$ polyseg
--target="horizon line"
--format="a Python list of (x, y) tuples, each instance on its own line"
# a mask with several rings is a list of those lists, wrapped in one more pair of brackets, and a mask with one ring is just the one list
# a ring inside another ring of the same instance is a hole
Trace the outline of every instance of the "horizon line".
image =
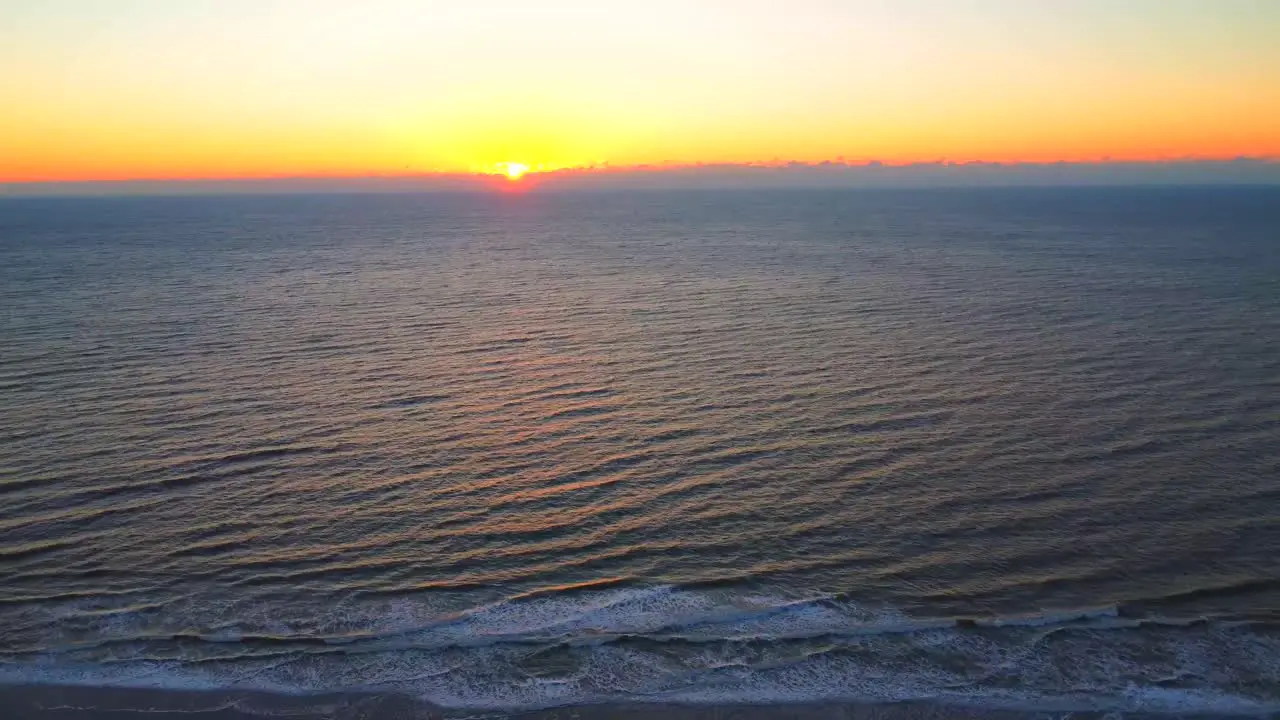
[(893, 164), (872, 160), (854, 164), (839, 159), (818, 162), (714, 163), (615, 166), (607, 164), (530, 171), (515, 178), (498, 172), (454, 172), (375, 174), (344, 174), (13, 181), (0, 180), (0, 197), (144, 195), (439, 192), (447, 191), (502, 192), (609, 189), (720, 189), (994, 187), (1036, 186), (1040, 187), (1107, 186), (1280, 185), (1280, 158), (1242, 156), (1211, 159), (1057, 161), (1029, 162), (940, 160)]
[[(696, 170), (890, 170), (964, 168), (1014, 169), (1073, 168), (1200, 166), (1229, 164), (1280, 165), (1280, 156), (1258, 155), (1208, 156), (1187, 155), (1161, 158), (1115, 158), (1107, 156), (1090, 159), (1024, 160), (951, 159), (943, 157), (932, 160), (888, 161), (873, 159), (850, 161), (842, 157), (818, 161), (784, 160), (729, 162), (677, 162), (619, 164), (603, 161), (577, 165), (549, 167), (537, 164), (530, 165), (521, 180), (574, 175), (604, 175), (673, 172)], [(452, 179), (467, 180), (508, 179), (504, 169), (496, 167), (476, 170), (435, 170), (396, 172), (369, 172), (347, 171), (299, 173), (189, 175), (50, 177), (0, 177), (0, 186), (27, 185), (235, 182)]]

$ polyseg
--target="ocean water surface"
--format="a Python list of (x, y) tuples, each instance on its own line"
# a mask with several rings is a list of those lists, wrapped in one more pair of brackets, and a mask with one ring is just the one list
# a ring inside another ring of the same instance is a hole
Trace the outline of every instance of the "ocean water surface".
[(297, 693), (360, 689), (409, 693), (447, 707), (521, 709), (600, 701), (755, 702), (933, 699), (995, 707), (1255, 713), (1280, 710), (1280, 188), (622, 193), (0, 200), (0, 682), (179, 688), (248, 688)]

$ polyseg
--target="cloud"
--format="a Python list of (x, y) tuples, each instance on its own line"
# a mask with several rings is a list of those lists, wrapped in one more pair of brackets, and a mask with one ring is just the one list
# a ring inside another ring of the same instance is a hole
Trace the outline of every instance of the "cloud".
[(763, 165), (709, 165), (669, 168), (632, 168), (619, 171), (567, 170), (540, 177), (545, 187), (576, 188), (692, 188), (696, 187), (755, 188), (826, 187), (830, 188), (1020, 186), (1258, 184), (1280, 184), (1280, 161), (1241, 158), (1233, 160), (1189, 160), (1152, 162), (1024, 163), (958, 163), (938, 162), (891, 165), (875, 161), (857, 165), (838, 163)]

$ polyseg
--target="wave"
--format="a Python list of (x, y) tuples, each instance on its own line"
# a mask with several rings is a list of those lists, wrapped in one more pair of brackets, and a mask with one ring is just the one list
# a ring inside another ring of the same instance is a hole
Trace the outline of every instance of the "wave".
[(0, 651), (0, 682), (213, 689), (236, 688), (305, 694), (345, 690), (389, 690), (416, 695), (443, 707), (515, 710), (597, 702), (658, 701), (697, 703), (932, 700), (1045, 709), (1098, 709), (1251, 713), (1280, 710), (1280, 641), (1273, 621), (1243, 618), (1136, 617), (1117, 606), (994, 617), (915, 618), (891, 608), (865, 606), (842, 594), (776, 595), (665, 586), (632, 586), (622, 579), (518, 595), (475, 607), (444, 611), (427, 600), (407, 598), (368, 605), (339, 604), (302, 622), (287, 622), (288, 609), (212, 603), (108, 612), (99, 607), (70, 606), (28, 619)]
[(1212, 600), (1273, 592), (1280, 588), (1280, 578), (1251, 578), (1205, 587), (1196, 587), (1142, 599), (1126, 604), (1125, 608), (1136, 613), (1148, 608), (1159, 608), (1197, 601)]

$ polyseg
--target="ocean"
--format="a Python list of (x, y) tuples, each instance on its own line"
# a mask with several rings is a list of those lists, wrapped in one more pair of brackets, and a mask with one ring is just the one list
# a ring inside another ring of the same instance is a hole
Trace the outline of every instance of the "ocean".
[(742, 704), (935, 701), (982, 708), (1254, 714), (1280, 711), (1280, 187), (625, 192), (0, 199), (0, 684), (262, 691), (297, 695), (357, 690), (411, 695), (443, 708), (512, 711), (598, 703)]

